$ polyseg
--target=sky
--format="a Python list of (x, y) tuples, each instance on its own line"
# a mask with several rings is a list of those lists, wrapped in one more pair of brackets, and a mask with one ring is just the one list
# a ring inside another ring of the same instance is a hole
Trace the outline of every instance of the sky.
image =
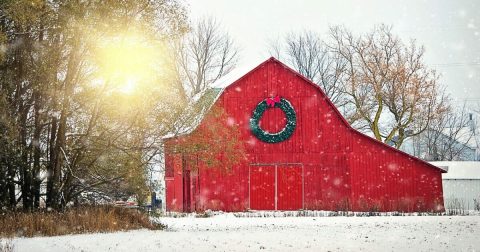
[(270, 56), (268, 52), (268, 43), (283, 36), (289, 32), (311, 30), (320, 34), (323, 38), (327, 38), (328, 27), (332, 25), (343, 25), (355, 33), (370, 31), (376, 24), (384, 23), (393, 26), (393, 31), (405, 42), (415, 39), (418, 45), (424, 45), (426, 50), (425, 61), (430, 67), (436, 69), (441, 75), (440, 82), (457, 102), (480, 103), (480, 0), (407, 0), (403, 1), (369, 0), (313, 0), (309, 1), (275, 0), (244, 0), (240, 1), (226, 0), (185, 0), (189, 9), (192, 20), (207, 16), (215, 17), (221, 24), (224, 30), (229, 33), (240, 48), (240, 66), (258, 63)]

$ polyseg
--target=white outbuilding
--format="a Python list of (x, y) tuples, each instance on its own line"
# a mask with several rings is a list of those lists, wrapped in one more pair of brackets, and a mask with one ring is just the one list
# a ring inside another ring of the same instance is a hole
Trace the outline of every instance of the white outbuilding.
[(447, 173), (442, 174), (442, 179), (444, 200), (446, 209), (480, 210), (480, 162), (470, 161), (438, 161), (430, 163), (447, 171)]

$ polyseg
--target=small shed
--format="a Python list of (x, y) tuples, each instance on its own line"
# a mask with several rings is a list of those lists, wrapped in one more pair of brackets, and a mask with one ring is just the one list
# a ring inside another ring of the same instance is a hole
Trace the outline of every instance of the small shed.
[[(221, 85), (207, 93), (212, 96), (212, 106), (207, 109), (221, 108), (227, 115), (223, 128), (238, 127), (241, 143), (246, 149), (246, 158), (227, 171), (219, 167), (212, 169), (207, 168), (196, 154), (167, 153), (165, 159), (166, 210), (183, 212), (212, 210), (233, 211), (260, 210), (339, 210), (362, 211), (444, 211), (441, 174), (444, 170), (376, 140), (352, 128), (325, 94), (320, 87), (276, 59), (271, 58), (233, 78), (224, 78)], [(197, 124), (184, 134), (167, 138), (165, 145), (172, 149), (187, 138), (200, 134), (209, 127), (208, 122), (201, 118)], [(212, 143), (218, 140), (219, 136), (212, 136)]]
[(480, 210), (480, 162), (470, 161), (438, 161), (430, 163), (448, 171), (442, 175), (442, 179), (445, 201), (445, 208), (450, 209)]

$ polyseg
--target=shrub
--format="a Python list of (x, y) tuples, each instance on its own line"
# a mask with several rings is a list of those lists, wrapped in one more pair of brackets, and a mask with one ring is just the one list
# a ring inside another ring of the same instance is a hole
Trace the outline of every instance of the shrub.
[(480, 197), (476, 199), (474, 199), (474, 210), (479, 211), (480, 211)]
[(466, 210), (466, 204), (464, 200), (463, 199), (453, 198), (448, 198), (450, 199), (446, 199), (446, 211), (447, 215), (465, 215), (467, 211)]
[(40, 236), (49, 236), (86, 233), (95, 232), (109, 232), (144, 228), (151, 229), (161, 229), (163, 226), (151, 222), (147, 214), (136, 209), (132, 209), (109, 206), (98, 206), (96, 207), (88, 207), (72, 208), (61, 212), (53, 211), (23, 212), (5, 212), (0, 215), (0, 237), (25, 236), (25, 237)]

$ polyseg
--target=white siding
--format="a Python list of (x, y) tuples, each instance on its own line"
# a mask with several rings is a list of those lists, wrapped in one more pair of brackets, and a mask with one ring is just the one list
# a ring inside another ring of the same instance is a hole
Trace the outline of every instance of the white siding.
[(443, 181), (443, 191), (445, 206), (447, 209), (451, 206), (454, 199), (457, 199), (464, 207), (464, 209), (473, 210), (474, 208), (474, 199), (480, 202), (480, 179), (445, 179), (444, 177)]

